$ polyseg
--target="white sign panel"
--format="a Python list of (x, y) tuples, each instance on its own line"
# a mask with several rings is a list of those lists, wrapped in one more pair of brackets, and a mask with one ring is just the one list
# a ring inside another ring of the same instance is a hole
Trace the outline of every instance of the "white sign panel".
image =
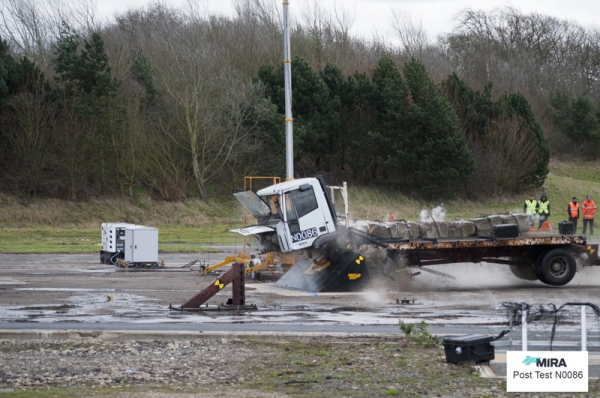
[(507, 351), (507, 392), (588, 392), (588, 352), (576, 351)]

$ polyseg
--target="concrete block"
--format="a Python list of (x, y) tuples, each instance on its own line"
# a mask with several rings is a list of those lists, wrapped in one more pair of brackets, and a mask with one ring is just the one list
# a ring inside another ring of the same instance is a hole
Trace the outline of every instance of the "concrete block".
[(426, 222), (421, 222), (420, 225), (420, 234), (421, 234), (423, 238), (433, 239), (440, 238), (437, 227), (436, 226), (432, 221), (428, 221)]
[(474, 224), (476, 229), (476, 235), (481, 236), (491, 236), (492, 230), (492, 225), (490, 220), (486, 217), (482, 218), (478, 218), (470, 219)]
[(529, 216), (523, 213), (516, 213), (512, 215), (516, 218), (516, 223), (519, 227), (519, 233), (528, 232), (530, 228), (529, 217)]
[(501, 215), (502, 224), (517, 224), (517, 220), (515, 216), (511, 214), (507, 215)]
[(471, 221), (463, 221), (463, 232), (465, 237), (473, 236), (476, 235), (476, 229), (475, 224)]
[(461, 220), (453, 221), (447, 222), (448, 228), (448, 238), (465, 238), (474, 234), (475, 234), (475, 226), (473, 222)]
[(390, 234), (392, 238), (398, 238), (399, 236), (398, 227), (399, 221), (389, 221), (384, 223), (389, 230)]
[(444, 221), (429, 221), (425, 222), (420, 222), (420, 232), (422, 237), (431, 239), (446, 238), (448, 237), (448, 224)]
[(408, 221), (407, 224), (408, 233), (409, 233), (408, 239), (417, 239), (421, 236), (419, 223), (411, 221)]
[(499, 215), (492, 215), (487, 217), (489, 219), (492, 226), (501, 225), (502, 223), (502, 217)]
[(352, 221), (349, 223), (349, 227), (352, 228), (353, 228), (362, 232), (368, 233), (369, 231), (369, 223), (365, 221)]
[(391, 234), (390, 230), (386, 224), (382, 223), (371, 223), (370, 226), (370, 233), (377, 236), (385, 239), (389, 239), (392, 237)]

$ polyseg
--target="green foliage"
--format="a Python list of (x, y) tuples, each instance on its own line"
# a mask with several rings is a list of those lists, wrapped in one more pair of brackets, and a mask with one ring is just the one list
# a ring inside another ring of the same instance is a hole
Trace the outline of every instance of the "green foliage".
[[(299, 57), (293, 57), (293, 70), (292, 74), (294, 130), (294, 157), (296, 161), (305, 158), (312, 159), (318, 166), (325, 159), (329, 158), (330, 138), (339, 128), (339, 103), (330, 100), (329, 89), (321, 77), (313, 71), (306, 61)], [(266, 137), (269, 142), (277, 144), (273, 149), (278, 156), (284, 158), (285, 148), (285, 139), (278, 138), (282, 133), (285, 114), (284, 85), (284, 68), (281, 64), (279, 67), (263, 66), (259, 68), (258, 77), (265, 89), (265, 94), (277, 108), (281, 123), (269, 130), (265, 131)]]
[(9, 48), (7, 43), (0, 36), (0, 110), (5, 98), (8, 95), (9, 91), (8, 83), (9, 81), (10, 72), (13, 67), (15, 62), (13, 58), (9, 53)]
[(404, 74), (406, 84), (388, 61), (379, 65), (389, 70), (381, 74), (387, 76), (377, 85), (381, 93), (382, 105), (383, 132), (379, 136), (382, 142), (380, 151), (388, 157), (376, 156), (382, 166), (387, 181), (427, 198), (446, 198), (454, 196), (474, 172), (474, 161), (466, 143), (464, 135), (460, 132), (456, 115), (446, 100), (436, 93), (435, 86), (421, 63), (413, 59), (405, 65)]
[(140, 50), (138, 49), (131, 52), (131, 70), (133, 77), (138, 83), (144, 87), (147, 99), (150, 103), (154, 103), (156, 101), (158, 94), (158, 90), (155, 84), (153, 75), (152, 66), (148, 57)]
[[(492, 82), (487, 82), (482, 91), (474, 91), (454, 73), (441, 85), (441, 91), (452, 106), (458, 117), (460, 126), (470, 148), (476, 155), (476, 167), (478, 171), (471, 184), (474, 190), (503, 193), (512, 192), (519, 192), (525, 189), (541, 187), (546, 179), (550, 154), (548, 142), (528, 102), (521, 93), (505, 93), (496, 101), (491, 100)], [(498, 162), (494, 161), (493, 156), (502, 153)]]
[(534, 144), (537, 149), (537, 160), (532, 170), (521, 182), (521, 187), (532, 187), (537, 188), (542, 186), (548, 174), (548, 166), (550, 158), (550, 152), (548, 142), (543, 133), (542, 129), (535, 116), (527, 100), (522, 93), (506, 93), (501, 96), (498, 101), (500, 107), (506, 114), (510, 118), (517, 119), (523, 131)]
[(400, 320), (399, 323), (400, 330), (404, 333), (407, 338), (412, 341), (416, 344), (428, 348), (435, 347), (439, 345), (439, 341), (436, 337), (431, 335), (427, 329), (427, 322), (423, 321), (415, 327), (415, 324), (407, 324)]
[[(345, 81), (340, 69), (329, 63), (316, 75), (300, 57), (293, 61), (293, 86), (295, 158), (297, 162), (303, 159), (312, 159), (316, 169), (329, 171), (335, 163), (342, 169), (348, 162), (355, 176), (369, 177), (374, 182), (391, 184), (405, 191), (427, 198), (453, 197), (474, 171), (473, 160), (458, 126), (458, 119), (445, 99), (437, 94), (435, 85), (428, 75), (423, 65), (414, 59), (405, 65), (404, 77), (392, 59), (382, 56), (370, 80), (365, 73), (357, 73)], [(283, 119), (283, 66), (275, 68), (264, 66), (259, 69), (258, 77), (265, 87), (266, 96), (278, 107), (278, 112)], [(284, 144), (280, 127), (273, 125), (267, 132), (267, 141), (276, 148), (279, 156), (283, 157)]]
[(584, 96), (580, 96), (570, 97), (566, 92), (556, 91), (550, 99), (550, 103), (554, 120), (557, 125), (572, 141), (578, 153), (595, 158), (600, 154), (600, 107), (595, 109), (590, 99)]
[(90, 41), (84, 39), (83, 44), (84, 48), (80, 50), (80, 36), (65, 23), (63, 23), (56, 46), (54, 63), (57, 81), (62, 83), (65, 96), (73, 98), (77, 107), (81, 113), (87, 116), (97, 116), (104, 106), (104, 102), (114, 96), (119, 85), (118, 81), (112, 77), (108, 57), (104, 48), (104, 42), (97, 33), (93, 33)]

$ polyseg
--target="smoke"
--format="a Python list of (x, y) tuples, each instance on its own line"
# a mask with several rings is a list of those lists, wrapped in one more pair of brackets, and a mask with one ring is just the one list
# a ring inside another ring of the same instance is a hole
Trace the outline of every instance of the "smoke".
[(422, 222), (435, 221), (444, 221), (446, 213), (443, 204), (441, 204), (441, 205), (434, 208), (431, 212), (425, 209), (420, 212), (420, 221)]

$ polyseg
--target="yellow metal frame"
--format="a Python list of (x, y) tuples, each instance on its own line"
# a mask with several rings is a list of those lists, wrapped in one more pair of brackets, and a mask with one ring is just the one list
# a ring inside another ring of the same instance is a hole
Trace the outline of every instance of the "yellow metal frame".
[[(270, 180), (271, 184), (269, 185), (274, 185), (281, 182), (281, 178), (272, 176), (245, 176), (244, 179), (244, 191), (249, 190), (253, 190), (253, 185), (254, 181), (259, 180)], [(253, 225), (254, 223), (254, 219), (252, 215), (244, 208), (244, 226)], [(247, 244), (250, 238), (244, 235), (243, 242), (243, 254), (250, 256), (250, 250)]]
[[(262, 262), (253, 267), (245, 268), (245, 273), (247, 274), (251, 272), (263, 270), (267, 269), (276, 262), (283, 265), (284, 264), (294, 265), (296, 261), (295, 257), (290, 253), (270, 252), (265, 255), (265, 261)], [(228, 256), (222, 261), (203, 270), (202, 269), (203, 275), (229, 264), (236, 262), (240, 262), (247, 265), (251, 263), (251, 255), (247, 244), (249, 237), (244, 237), (244, 252), (237, 252), (235, 256)], [(244, 190), (252, 190), (255, 180), (270, 180), (271, 186), (281, 182), (281, 177), (263, 176), (249, 176), (244, 178)], [(252, 225), (254, 224), (253, 217), (245, 208), (244, 210), (244, 226)]]
[(228, 256), (222, 261), (218, 263), (206, 268), (202, 270), (203, 275), (207, 275), (210, 272), (231, 263), (240, 262), (240, 263), (249, 264), (251, 260), (250, 256), (243, 253), (237, 252), (235, 256)]

